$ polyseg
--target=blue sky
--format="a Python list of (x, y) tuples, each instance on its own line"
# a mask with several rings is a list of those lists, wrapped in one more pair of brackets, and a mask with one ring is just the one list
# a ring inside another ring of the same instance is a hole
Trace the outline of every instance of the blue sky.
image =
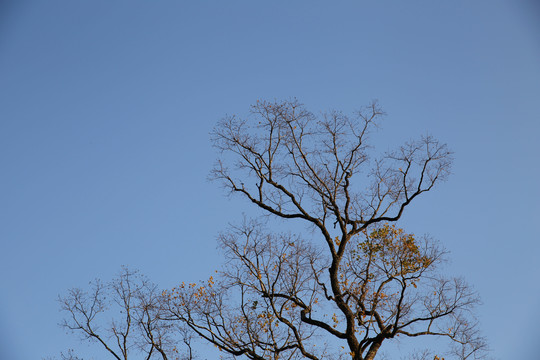
[(225, 196), (218, 185), (205, 180), (215, 157), (208, 135), (216, 121), (226, 114), (246, 114), (249, 105), (259, 99), (280, 99), (296, 97), (315, 113), (333, 108), (350, 112), (377, 98), (388, 114), (376, 138), (383, 151), (427, 132), (447, 143), (455, 152), (455, 164), (449, 181), (417, 202), (400, 223), (409, 231), (432, 234), (451, 250), (452, 270), (465, 276), (485, 301), (478, 313), (496, 359), (533, 359), (540, 351), (535, 325), (540, 319), (540, 286), (538, 265), (540, 240), (536, 226), (539, 218), (540, 94), (540, 6), (533, 0), (437, 1), (108, 1), (6, 0), (0, 4), (0, 359), (26, 360), (55, 355), (78, 343), (56, 325), (61, 319), (56, 298), (70, 287), (83, 286), (96, 277), (109, 279), (124, 265), (139, 269), (163, 287), (208, 276), (221, 261), (214, 239), (218, 232), (250, 209), (249, 203)]

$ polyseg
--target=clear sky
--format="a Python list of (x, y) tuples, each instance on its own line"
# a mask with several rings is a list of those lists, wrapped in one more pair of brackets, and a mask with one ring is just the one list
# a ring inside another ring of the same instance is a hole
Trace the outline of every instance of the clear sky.
[(540, 318), (540, 237), (537, 227), (540, 216), (540, 4), (535, 0), (373, 1), (279, 1), (5, 0), (0, 2), (0, 358), (14, 360), (39, 359), (78, 345), (57, 326), (61, 319), (56, 298), (70, 287), (83, 286), (96, 277), (109, 279), (124, 265), (137, 268), (164, 287), (205, 277), (221, 262), (214, 239), (219, 230), (251, 209), (250, 204), (235, 198), (227, 199), (218, 185), (205, 180), (215, 156), (209, 141), (209, 130), (224, 114), (246, 114), (249, 105), (259, 99), (280, 99), (296, 97), (314, 112), (335, 108), (349, 112), (377, 98), (388, 114), (377, 137), (386, 149), (428, 132), (446, 143), (455, 151), (455, 165), (449, 181), (417, 202), (401, 223), (408, 231), (432, 234), (451, 250), (452, 270), (464, 276), (479, 292), (485, 304), (479, 310), (482, 328), (497, 359), (535, 359), (540, 351), (537, 325)]

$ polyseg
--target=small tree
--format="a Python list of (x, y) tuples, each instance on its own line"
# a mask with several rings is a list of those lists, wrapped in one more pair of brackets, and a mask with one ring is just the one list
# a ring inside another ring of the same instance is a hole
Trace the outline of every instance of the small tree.
[[(162, 292), (158, 290), (157, 286), (136, 271), (132, 271), (124, 267), (118, 276), (106, 285), (99, 280), (90, 283), (91, 288), (88, 292), (78, 288), (69, 289), (67, 296), (59, 297), (61, 309), (67, 315), (62, 324), (64, 328), (80, 335), (82, 339), (99, 344), (106, 352), (110, 358), (121, 360), (135, 358), (152, 359), (159, 358), (164, 360), (181, 359), (192, 359), (191, 338), (181, 324), (161, 320), (163, 312), (161, 305)], [(176, 348), (178, 343), (183, 343), (188, 351), (181, 355)], [(72, 352), (61, 355), (62, 359), (80, 359)]]
[(168, 319), (184, 322), (198, 335), (233, 357), (242, 356), (252, 359), (324, 359), (329, 358), (374, 359), (381, 346), (400, 337), (434, 336), (449, 339), (454, 356), (461, 359), (481, 357), (485, 344), (478, 335), (471, 311), (478, 299), (462, 280), (443, 277), (436, 272), (445, 252), (427, 237), (418, 238), (392, 225), (416, 197), (432, 189), (450, 173), (451, 153), (445, 145), (428, 136), (407, 144), (376, 159), (370, 159), (366, 140), (370, 129), (383, 114), (375, 102), (352, 117), (334, 111), (317, 117), (294, 100), (281, 102), (257, 102), (252, 108), (249, 120), (228, 115), (213, 131), (213, 142), (222, 155), (212, 173), (212, 178), (220, 181), (233, 193), (240, 194), (267, 214), (276, 218), (300, 220), (315, 232), (303, 236), (269, 231), (259, 222), (248, 222), (219, 237), (228, 262), (216, 280), (212, 278), (203, 285), (183, 284), (167, 294)]

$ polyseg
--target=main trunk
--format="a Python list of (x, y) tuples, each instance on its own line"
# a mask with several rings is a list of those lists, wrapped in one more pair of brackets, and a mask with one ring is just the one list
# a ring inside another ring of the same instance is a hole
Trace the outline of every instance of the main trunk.
[(364, 360), (372, 360), (374, 359), (376, 354), (382, 343), (382, 339), (378, 341), (374, 342), (369, 349)]

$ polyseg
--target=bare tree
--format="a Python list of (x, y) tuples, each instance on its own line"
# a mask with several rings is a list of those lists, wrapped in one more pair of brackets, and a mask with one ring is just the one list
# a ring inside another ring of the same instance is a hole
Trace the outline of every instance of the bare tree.
[[(213, 131), (213, 142), (222, 154), (212, 172), (212, 178), (221, 182), (233, 193), (239, 194), (261, 209), (266, 219), (299, 220), (311, 230), (292, 233), (274, 231), (263, 220), (248, 220), (220, 235), (219, 242), (227, 260), (223, 269), (202, 284), (184, 283), (169, 291), (161, 292), (145, 278), (126, 269), (108, 285), (95, 281), (89, 293), (73, 288), (61, 301), (63, 310), (69, 315), (63, 326), (101, 345), (113, 359), (126, 359), (134, 353), (145, 358), (192, 359), (191, 336), (195, 335), (216, 346), (226, 358), (246, 357), (250, 359), (341, 359), (370, 360), (378, 356), (383, 345), (421, 336), (441, 339), (449, 344), (447, 355), (462, 360), (484, 358), (486, 346), (478, 332), (473, 310), (479, 299), (462, 279), (445, 276), (441, 270), (446, 252), (431, 238), (406, 233), (395, 224), (413, 200), (448, 176), (452, 159), (447, 146), (427, 136), (378, 157), (371, 156), (367, 140), (369, 132), (383, 114), (376, 102), (351, 117), (335, 111), (317, 117), (294, 100), (281, 102), (256, 102), (248, 119), (228, 116)], [(440, 350), (413, 353), (413, 359), (442, 359)], [(175, 345), (183, 342), (187, 353), (180, 355)], [(119, 317), (107, 315), (114, 307)], [(114, 319), (109, 323), (103, 322), (102, 315)]]
[(317, 117), (295, 100), (280, 102), (256, 102), (247, 120), (228, 115), (213, 131), (213, 142), (222, 155), (212, 173), (212, 178), (221, 181), (231, 192), (242, 195), (268, 215), (283, 219), (299, 219), (315, 231), (306, 236), (269, 232), (260, 222), (248, 222), (219, 237), (229, 263), (217, 277), (202, 284), (183, 284), (167, 293), (168, 319), (184, 322), (198, 335), (233, 357), (244, 356), (251, 359), (324, 359), (329, 358), (374, 359), (383, 343), (409, 337), (432, 336), (450, 340), (452, 354), (461, 359), (482, 357), (485, 344), (477, 332), (472, 310), (479, 299), (461, 279), (446, 278), (436, 273), (445, 252), (428, 237), (418, 239), (393, 225), (415, 198), (431, 189), (448, 176), (452, 158), (447, 146), (428, 136), (371, 160), (366, 140), (369, 132), (383, 114), (376, 102), (351, 117), (335, 111)]
[[(163, 321), (160, 317), (163, 311), (161, 304), (162, 293), (157, 286), (136, 271), (132, 271), (124, 267), (118, 276), (109, 283), (105, 284), (98, 280), (91, 282), (91, 289), (87, 291), (77, 288), (70, 289), (66, 296), (60, 297), (61, 310), (66, 313), (66, 317), (61, 325), (65, 328), (80, 335), (82, 339), (97, 343), (106, 351), (110, 358), (120, 360), (135, 358), (152, 359), (159, 358), (164, 360), (181, 359), (193, 359), (191, 348), (191, 337), (183, 328), (181, 324)], [(62, 354), (62, 358), (78, 359), (71, 350), (67, 355)], [(182, 342), (187, 351), (181, 354), (176, 346)]]

